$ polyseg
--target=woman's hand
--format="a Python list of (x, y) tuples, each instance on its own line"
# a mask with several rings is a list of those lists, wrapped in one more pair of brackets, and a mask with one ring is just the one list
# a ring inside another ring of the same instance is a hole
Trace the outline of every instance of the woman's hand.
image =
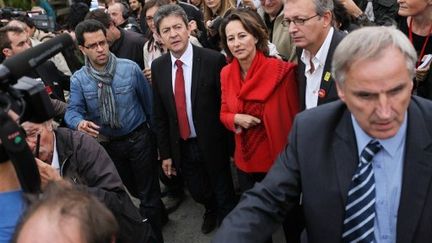
[(257, 125), (261, 123), (261, 120), (253, 116), (246, 114), (236, 114), (234, 117), (234, 123), (239, 126), (245, 129), (248, 129)]

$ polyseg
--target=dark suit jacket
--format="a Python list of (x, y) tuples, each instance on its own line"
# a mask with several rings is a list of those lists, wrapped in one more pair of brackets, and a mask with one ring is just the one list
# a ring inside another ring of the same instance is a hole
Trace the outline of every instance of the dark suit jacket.
[[(296, 119), (289, 137), (289, 143), (263, 181), (256, 184), (254, 188), (244, 194), (241, 202), (225, 219), (213, 242), (264, 242), (267, 238), (283, 220), (285, 215), (291, 213), (295, 209), (301, 193), (307, 233), (309, 242), (341, 242), (343, 223), (344, 211), (351, 178), (358, 164), (358, 157), (356, 141), (351, 119), (351, 114), (340, 100), (326, 105), (300, 113)], [(418, 97), (413, 97), (408, 109), (408, 121), (401, 195), (397, 223), (397, 243), (414, 242), (430, 242), (432, 238), (432, 125), (431, 102)], [(318, 116), (320, 122), (316, 123)]]
[[(331, 65), (333, 54), (337, 46), (344, 37), (345, 37), (346, 33), (335, 29), (334, 32), (329, 49), (324, 67), (320, 89), (325, 90), (325, 97), (318, 97), (318, 105), (330, 102), (338, 99), (337, 91), (335, 82), (332, 76), (326, 81), (326, 73), (331, 73)], [(299, 60), (298, 63), (297, 76), (299, 92), (299, 98), (300, 110), (305, 110), (305, 100), (306, 82), (305, 69), (305, 65), (300, 59), (303, 49), (297, 47), (297, 56)]]
[[(196, 131), (198, 143), (204, 157), (208, 169), (215, 169), (224, 167), (229, 160), (229, 156), (228, 141), (229, 137), (228, 132), (219, 120), (219, 116), (221, 104), (220, 71), (226, 63), (224, 56), (217, 52), (210, 50), (193, 46), (192, 83), (191, 92), (193, 123)], [(172, 158), (177, 168), (181, 168), (180, 148), (179, 144), (180, 138), (176, 109), (172, 85), (172, 64), (170, 54), (167, 53), (152, 62), (152, 72), (154, 103), (154, 126), (157, 137), (159, 151), (161, 159)]]

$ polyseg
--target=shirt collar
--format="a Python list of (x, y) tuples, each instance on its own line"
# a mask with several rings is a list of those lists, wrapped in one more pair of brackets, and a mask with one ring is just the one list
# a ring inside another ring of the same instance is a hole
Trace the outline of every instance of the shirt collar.
[[(180, 56), (179, 60), (181, 60), (184, 66), (192, 67), (193, 53), (193, 48), (191, 43), (189, 42), (188, 41), (188, 45), (185, 51), (181, 57)], [(177, 59), (176, 57), (175, 57), (170, 53), (172, 63), (172, 67), (176, 67), (175, 62)]]
[[(407, 120), (408, 113), (406, 111), (405, 114), (404, 119), (396, 135), (390, 138), (386, 139), (377, 139), (383, 147), (388, 154), (393, 157), (396, 153), (396, 152), (403, 142), (406, 136)], [(353, 115), (351, 113), (351, 117), (354, 130), (356, 136), (357, 146), (359, 156), (365, 147), (366, 147), (370, 140), (374, 139), (364, 132), (364, 131), (360, 126)]]
[(58, 171), (60, 170), (60, 165), (59, 160), (58, 153), (56, 145), (56, 138), (54, 133), (53, 132), (54, 139), (54, 143), (53, 154), (51, 166)]
[(301, 57), (301, 61), (306, 65), (310, 65), (308, 61), (312, 58), (312, 60), (316, 65), (317, 61), (320, 65), (324, 66), (330, 46), (334, 31), (335, 30), (332, 26), (327, 34), (326, 38), (318, 51), (314, 57), (311, 56), (311, 54), (308, 50), (304, 49), (303, 50)]

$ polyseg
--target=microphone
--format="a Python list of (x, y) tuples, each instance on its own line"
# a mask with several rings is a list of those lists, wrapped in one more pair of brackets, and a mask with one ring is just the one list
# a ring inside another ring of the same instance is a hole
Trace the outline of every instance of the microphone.
[(27, 74), (29, 70), (31, 70), (47, 60), (58, 53), (62, 50), (74, 44), (74, 42), (70, 35), (65, 33), (58, 36), (40, 44), (12, 57), (5, 60), (0, 66), (0, 83), (4, 82), (6, 79), (10, 79), (12, 84), (16, 83), (18, 79)]

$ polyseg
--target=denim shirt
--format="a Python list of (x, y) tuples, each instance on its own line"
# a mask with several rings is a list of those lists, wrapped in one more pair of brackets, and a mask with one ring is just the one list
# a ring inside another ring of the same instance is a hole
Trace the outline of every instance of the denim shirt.
[(77, 129), (78, 124), (84, 119), (94, 122), (101, 127), (99, 131), (102, 135), (113, 137), (125, 135), (131, 132), (137, 127), (145, 122), (150, 122), (152, 110), (152, 92), (149, 84), (137, 64), (129, 60), (118, 58), (116, 69), (112, 84), (119, 119), (122, 127), (114, 129), (105, 124), (101, 124), (97, 91), (98, 85), (96, 81), (87, 74), (85, 65), (71, 77), (70, 96), (69, 102), (65, 116), (65, 121), (69, 128), (73, 129)]

